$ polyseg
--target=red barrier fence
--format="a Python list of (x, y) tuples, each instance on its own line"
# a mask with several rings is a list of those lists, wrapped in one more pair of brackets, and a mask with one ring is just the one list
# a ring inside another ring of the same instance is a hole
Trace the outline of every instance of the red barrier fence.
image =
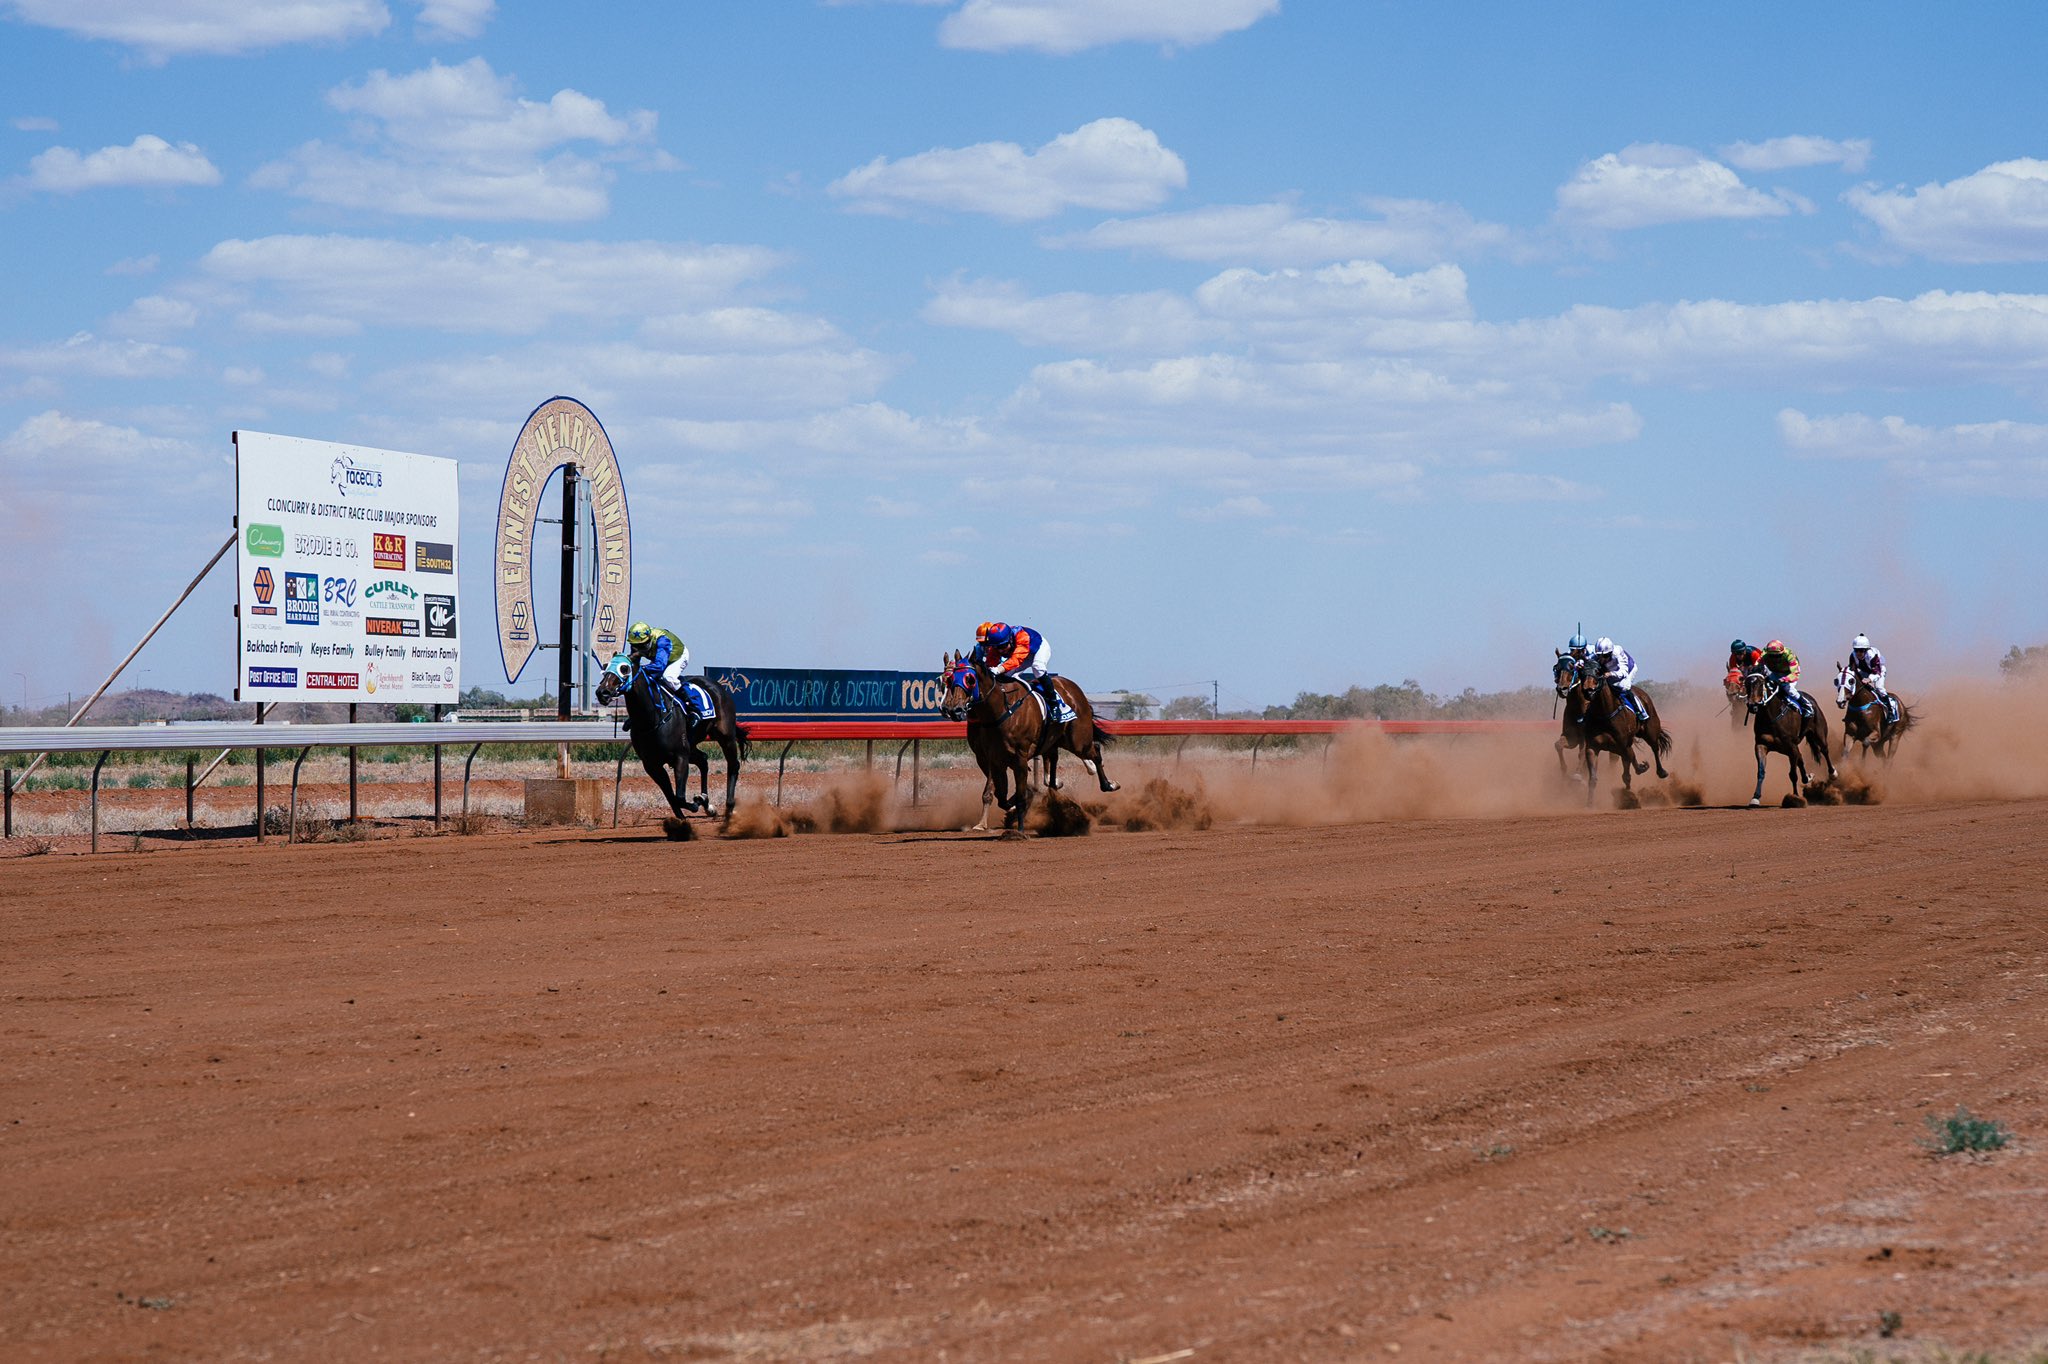
[[(1118, 737), (1281, 736), (1328, 735), (1356, 729), (1376, 729), (1387, 735), (1448, 735), (1552, 731), (1556, 722), (1547, 720), (1351, 720), (1231, 719), (1117, 720), (1104, 718), (1100, 723)], [(791, 741), (965, 739), (965, 723), (946, 721), (796, 721), (765, 719), (751, 720), (740, 717), (754, 741), (785, 740)]]

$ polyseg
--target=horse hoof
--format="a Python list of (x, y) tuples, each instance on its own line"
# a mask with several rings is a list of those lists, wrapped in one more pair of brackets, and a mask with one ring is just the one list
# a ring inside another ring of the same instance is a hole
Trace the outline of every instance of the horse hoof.
[(1120, 785), (1116, 783), (1105, 781), (1101, 788), (1104, 793), (1114, 792), (1120, 790)]
[(1756, 808), (1760, 807), (1762, 803), (1760, 798), (1753, 798), (1748, 804), (1750, 808)]

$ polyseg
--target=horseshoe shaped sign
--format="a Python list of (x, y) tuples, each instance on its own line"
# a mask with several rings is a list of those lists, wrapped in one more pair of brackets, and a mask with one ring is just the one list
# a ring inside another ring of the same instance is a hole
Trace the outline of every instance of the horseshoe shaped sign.
[(629, 616), (631, 565), (630, 521), (616, 455), (602, 426), (587, 406), (572, 397), (556, 396), (537, 406), (521, 428), (510, 455), (499, 504), (493, 561), (498, 634), (507, 680), (514, 683), (537, 648), (532, 563), (540, 495), (555, 470), (572, 464), (588, 482), (597, 530), (598, 594), (592, 626), (592, 648), (605, 658), (622, 649)]

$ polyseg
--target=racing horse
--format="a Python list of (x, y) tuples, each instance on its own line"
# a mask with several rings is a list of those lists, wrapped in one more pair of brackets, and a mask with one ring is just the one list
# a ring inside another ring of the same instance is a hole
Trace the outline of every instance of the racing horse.
[(1749, 807), (1761, 806), (1767, 754), (1774, 752), (1787, 756), (1794, 800), (1802, 800), (1809, 775), (1800, 751), (1802, 740), (1818, 762), (1825, 765), (1829, 781), (1835, 780), (1838, 773), (1830, 755), (1826, 719), (1817, 704), (1806, 710), (1795, 703), (1785, 691), (1781, 680), (1759, 666), (1745, 674), (1745, 691), (1748, 709), (1754, 717), (1753, 730), (1757, 763), (1757, 783)]
[[(608, 705), (624, 697), (633, 748), (678, 819), (693, 810), (715, 815), (708, 797), (708, 757), (699, 747), (708, 740), (717, 744), (726, 759), (726, 816), (733, 811), (740, 761), (749, 751), (748, 731), (737, 720), (732, 694), (725, 686), (695, 675), (683, 679), (685, 684), (696, 683), (711, 700), (714, 713), (708, 718), (692, 716), (682, 701), (672, 694), (655, 695), (658, 683), (626, 654), (618, 654), (607, 664), (598, 684), (597, 700)], [(689, 766), (697, 768), (700, 781), (700, 797), (686, 801)]]
[(1563, 700), (1564, 710), (1561, 733), (1554, 745), (1562, 776), (1569, 778), (1574, 775), (1566, 764), (1565, 753), (1568, 748), (1583, 747), (1585, 739), (1582, 721), (1586, 710), (1578, 686), (1585, 664), (1584, 660), (1557, 650), (1553, 672), (1553, 682), (1556, 695)]
[(1029, 765), (1035, 759), (1045, 759), (1048, 789), (1060, 789), (1056, 764), (1062, 747), (1092, 768), (1104, 793), (1119, 789), (1103, 770), (1102, 745), (1114, 736), (1096, 722), (1086, 696), (1070, 678), (1056, 677), (1053, 682), (1063, 700), (1076, 712), (1073, 722), (1052, 722), (1034, 688), (1015, 678), (996, 676), (979, 658), (948, 652), (940, 678), (944, 690), (939, 710), (949, 719), (966, 720), (968, 742), (985, 777), (984, 806), (992, 802), (1004, 810), (1005, 831), (1020, 829), (1030, 800)]
[(1635, 760), (1634, 745), (1640, 740), (1649, 751), (1659, 779), (1670, 776), (1662, 760), (1672, 747), (1672, 736), (1662, 727), (1653, 699), (1641, 689), (1634, 690), (1648, 718), (1641, 721), (1623, 697), (1619, 688), (1599, 669), (1582, 665), (1576, 687), (1583, 709), (1582, 737), (1589, 806), (1594, 799), (1595, 755), (1599, 752), (1612, 752), (1620, 759), (1624, 790), (1632, 790), (1632, 776), (1650, 770), (1650, 764)]
[(1846, 665), (1839, 664), (1835, 681), (1836, 703), (1843, 711), (1844, 747), (1853, 742), (1859, 744), (1859, 757), (1866, 757), (1874, 750), (1880, 758), (1888, 759), (1895, 753), (1899, 740), (1917, 719), (1911, 708), (1900, 699), (1898, 721), (1892, 721), (1886, 707), (1866, 678), (1852, 674)]

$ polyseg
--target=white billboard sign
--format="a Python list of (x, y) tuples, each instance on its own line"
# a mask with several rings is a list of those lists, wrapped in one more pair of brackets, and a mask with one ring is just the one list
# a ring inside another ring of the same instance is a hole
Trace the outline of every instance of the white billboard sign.
[(456, 703), (460, 694), (457, 547), (459, 543), (457, 460), (245, 431), (235, 432), (238, 529), (238, 699), (254, 701)]

